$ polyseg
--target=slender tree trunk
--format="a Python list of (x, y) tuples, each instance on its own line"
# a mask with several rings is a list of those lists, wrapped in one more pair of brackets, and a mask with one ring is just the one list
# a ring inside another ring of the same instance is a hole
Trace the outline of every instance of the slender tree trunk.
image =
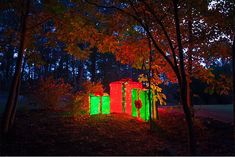
[(180, 94), (180, 100), (183, 107), (188, 128), (188, 135), (189, 145), (190, 155), (195, 155), (195, 148), (196, 144), (194, 136), (193, 124), (190, 110), (187, 103), (187, 82), (184, 65), (183, 47), (182, 47), (180, 27), (178, 13), (178, 0), (173, 0), (174, 8), (174, 14), (176, 30), (177, 39), (179, 55), (180, 63), (180, 73), (181, 79)]
[(76, 75), (76, 71), (75, 73), (76, 70), (75, 69), (76, 61), (74, 57), (72, 57), (72, 78), (74, 87), (77, 88), (77, 84)]
[(159, 115), (158, 108), (158, 104), (159, 103), (155, 102), (156, 106), (156, 119), (159, 120)]
[(235, 94), (234, 96), (235, 90), (235, 36), (233, 37), (233, 41), (232, 56), (233, 70), (233, 101), (232, 99), (233, 103), (233, 125), (234, 129), (233, 127), (234, 131), (234, 156), (235, 154)]
[(79, 61), (78, 68), (78, 79), (77, 77), (78, 81), (77, 81), (79, 88), (80, 88), (82, 84), (83, 78), (83, 62), (81, 61)]
[(61, 57), (59, 63), (59, 65), (56, 71), (57, 71), (57, 76), (56, 74), (57, 78), (59, 78), (63, 76), (60, 72), (64, 70), (63, 69), (64, 57)]
[(152, 108), (151, 93), (151, 77), (152, 63), (152, 56), (151, 52), (152, 50), (151, 46), (151, 42), (149, 39), (149, 49), (150, 47), (149, 56), (149, 69), (147, 77), (148, 76), (149, 91), (148, 93), (149, 105), (149, 116), (150, 130), (153, 130), (152, 119)]
[(49, 62), (47, 69), (47, 75), (50, 76), (51, 74), (51, 68), (52, 64), (50, 63)]
[(5, 63), (6, 69), (6, 76), (4, 81), (5, 83), (4, 82), (5, 89), (8, 89), (9, 87), (9, 82), (8, 84), (10, 77), (10, 68), (11, 64), (10, 63), (10, 59), (14, 58), (8, 54), (11, 52), (6, 52), (6, 59)]
[(190, 0), (188, 3), (189, 10), (188, 11), (188, 38), (189, 42), (188, 49), (188, 68), (187, 75), (188, 73), (187, 78), (187, 103), (191, 111), (192, 117), (194, 117), (194, 113), (192, 101), (192, 94), (191, 83), (192, 79), (191, 81), (192, 75), (192, 43), (193, 39), (192, 32), (192, 8)]
[(96, 78), (96, 55), (97, 57), (96, 53), (97, 54), (96, 50), (97, 52), (96, 48), (94, 48), (91, 55), (91, 72), (92, 76), (91, 81), (93, 82), (97, 81)]
[(36, 65), (32, 64), (32, 79), (33, 83), (35, 79), (35, 66)]
[(66, 76), (65, 81), (66, 79), (68, 83), (70, 81), (69, 72), (69, 64), (70, 56), (68, 55), (66, 55)]
[(102, 95), (100, 95), (100, 114), (102, 114)]
[(18, 101), (18, 99), (20, 92), (21, 79), (19, 79), (17, 83), (17, 87), (16, 96), (15, 96), (13, 109), (10, 119), (10, 126), (9, 124), (11, 130), (12, 126), (13, 128), (15, 118), (17, 105)]
[[(9, 52), (11, 51), (9, 49), (6, 53), (5, 51), (4, 59), (5, 58), (5, 61), (3, 60), (2, 64), (3, 68), (2, 70), (4, 71), (4, 70), (6, 71), (5, 76), (5, 78), (3, 86), (4, 88), (2, 89), (8, 89), (9, 87), (9, 79), (13, 78), (12, 77), (11, 72), (11, 67), (14, 65), (13, 60), (13, 53)], [(5, 41), (11, 43), (13, 38), (11, 36), (8, 41)]]
[(23, 65), (22, 66), (22, 70), (21, 75), (23, 81), (24, 79), (25, 72), (26, 64), (26, 57), (24, 57)]
[(31, 67), (32, 66), (28, 65), (29, 72), (28, 73), (28, 80), (30, 83), (31, 79), (31, 75), (30, 77), (31, 73)]
[(14, 104), (13, 112), (11, 116), (10, 126), (12, 127), (14, 124), (15, 119), (16, 111), (18, 100), (18, 98), (20, 94), (21, 80), (21, 78), (23, 78), (25, 66), (26, 66), (26, 59), (24, 59), (23, 63), (22, 70), (20, 78), (17, 83), (17, 92), (15, 97)]
[(26, 33), (26, 24), (29, 8), (29, 0), (25, 1), (22, 1), (23, 5), (22, 5), (24, 9), (22, 10), (21, 29), (20, 44), (19, 51), (17, 61), (16, 68), (13, 80), (7, 102), (5, 111), (3, 117), (3, 124), (2, 132), (5, 136), (8, 133), (12, 126), (10, 126), (11, 122), (12, 114), (13, 114), (16, 103), (15, 102), (18, 92), (19, 85), (18, 83), (20, 79), (22, 62), (24, 50), (25, 37)]

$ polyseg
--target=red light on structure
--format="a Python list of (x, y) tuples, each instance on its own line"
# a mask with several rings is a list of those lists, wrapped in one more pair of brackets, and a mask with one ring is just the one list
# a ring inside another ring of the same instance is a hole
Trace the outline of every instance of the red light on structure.
[(142, 103), (141, 100), (137, 99), (139, 100), (135, 100), (135, 106), (138, 110), (139, 109), (142, 107)]
[(112, 112), (121, 113), (122, 111), (122, 82), (118, 81), (116, 82), (114, 82), (110, 83), (110, 111)]
[(131, 115), (132, 113), (132, 89), (135, 88), (142, 88), (142, 84), (138, 82), (134, 82), (128, 79), (129, 80), (123, 80), (110, 83), (110, 93), (111, 105), (110, 103), (111, 108), (111, 112), (115, 112), (119, 113), (123, 112), (127, 113)]
[(140, 108), (142, 107), (142, 103), (140, 99), (136, 100), (135, 99), (135, 103), (134, 101), (135, 105), (136, 109), (137, 107), (138, 116), (137, 116), (139, 120), (140, 118)]

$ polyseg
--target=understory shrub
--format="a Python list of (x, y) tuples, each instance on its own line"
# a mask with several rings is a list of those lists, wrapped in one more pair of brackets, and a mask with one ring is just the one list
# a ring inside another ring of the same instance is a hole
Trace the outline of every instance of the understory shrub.
[(33, 94), (38, 104), (44, 109), (51, 109), (55, 110), (65, 106), (63, 106), (63, 102), (67, 101), (66, 103), (70, 102), (73, 98), (71, 91), (72, 88), (70, 84), (66, 83), (65, 83), (63, 79), (60, 79), (56, 80), (51, 77), (47, 77), (49, 78), (41, 79), (38, 84), (38, 85), (34, 91), (34, 93)]
[(90, 94), (99, 95), (103, 95), (104, 90), (102, 85), (101, 82), (94, 82), (86, 81), (86, 82), (82, 84), (83, 90), (76, 93), (75, 96), (74, 102), (73, 111), (74, 116), (83, 115), (89, 114), (89, 96)]

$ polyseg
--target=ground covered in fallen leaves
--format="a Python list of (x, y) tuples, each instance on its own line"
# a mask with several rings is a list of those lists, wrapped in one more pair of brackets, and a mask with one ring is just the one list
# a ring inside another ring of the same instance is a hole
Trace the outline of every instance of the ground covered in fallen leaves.
[[(181, 113), (177, 113), (167, 109), (162, 109), (159, 114), (160, 120), (157, 121), (153, 131), (149, 131), (149, 124), (145, 122), (139, 121), (137, 119), (125, 114), (96, 115), (92, 116), (81, 116), (74, 119), (69, 112), (61, 111), (49, 111), (37, 110), (25, 112), (18, 112), (17, 115), (15, 128), (10, 137), (8, 138), (7, 143), (1, 144), (1, 155), (188, 155), (187, 140), (187, 130), (184, 117)], [(197, 142), (197, 155), (232, 155), (234, 146), (233, 139), (233, 130), (232, 125), (223, 123), (209, 119), (195, 118), (195, 131)]]

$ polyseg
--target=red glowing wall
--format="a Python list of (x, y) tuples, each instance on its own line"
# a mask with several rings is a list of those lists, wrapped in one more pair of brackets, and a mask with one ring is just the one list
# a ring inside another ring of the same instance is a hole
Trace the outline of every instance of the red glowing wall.
[(110, 83), (110, 111), (112, 112), (121, 113), (122, 111), (122, 82), (118, 81), (116, 82), (114, 82)]
[[(125, 113), (132, 114), (132, 89), (135, 88), (142, 88), (142, 84), (137, 82), (129, 81), (118, 81), (110, 83), (110, 106), (111, 112), (121, 113), (121, 112), (125, 111)], [(123, 96), (126, 99), (124, 100), (123, 101)], [(124, 87), (125, 91), (122, 91)], [(123, 107), (125, 108), (124, 110)], [(122, 105), (124, 104), (124, 106)]]

